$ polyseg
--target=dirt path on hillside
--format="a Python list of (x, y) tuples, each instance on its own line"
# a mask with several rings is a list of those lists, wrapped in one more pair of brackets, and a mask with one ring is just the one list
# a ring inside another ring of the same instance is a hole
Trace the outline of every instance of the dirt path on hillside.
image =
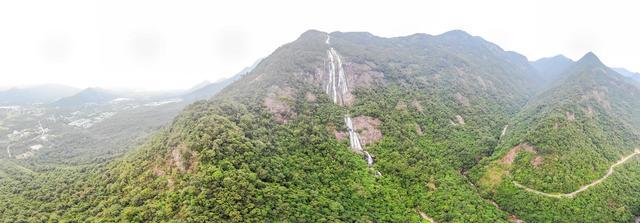
[(640, 149), (636, 149), (635, 152), (621, 159), (612, 165), (604, 176), (596, 180), (589, 184), (582, 186), (577, 190), (569, 193), (548, 193), (529, 188), (513, 180), (514, 185), (525, 190), (539, 195), (556, 198), (571, 198), (575, 197), (579, 193), (585, 191), (591, 187), (601, 183), (614, 173), (614, 168), (626, 162), (636, 155), (640, 154)]
[(427, 215), (426, 213), (419, 210), (416, 210), (422, 219), (428, 220), (429, 222), (433, 223), (437, 223), (434, 219)]

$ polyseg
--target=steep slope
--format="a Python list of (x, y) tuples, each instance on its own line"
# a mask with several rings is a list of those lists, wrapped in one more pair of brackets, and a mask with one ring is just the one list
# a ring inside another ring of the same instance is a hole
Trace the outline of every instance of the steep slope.
[[(502, 206), (519, 210), (518, 215), (526, 220), (537, 222), (554, 221), (580, 222), (587, 221), (611, 221), (615, 219), (628, 219), (632, 216), (629, 210), (609, 213), (595, 211), (607, 205), (630, 208), (638, 205), (639, 194), (614, 193), (618, 190), (625, 190), (623, 186), (640, 180), (637, 173), (625, 182), (609, 182), (620, 178), (614, 172), (614, 167), (621, 165), (637, 165), (635, 158), (635, 149), (640, 146), (640, 89), (606, 66), (593, 53), (589, 53), (561, 74), (565, 78), (529, 102), (510, 124), (512, 126), (501, 141), (493, 157), (484, 161), (480, 171), (474, 172), (474, 177), (483, 192), (497, 200)], [(571, 208), (581, 205), (586, 199), (592, 201), (588, 207), (577, 210)], [(535, 208), (527, 204), (540, 204), (541, 201), (546, 204)], [(536, 212), (550, 213), (536, 216)], [(519, 199), (525, 202), (514, 202)], [(603, 203), (602, 199), (610, 199)]]
[(87, 88), (76, 94), (68, 97), (62, 98), (52, 103), (52, 105), (57, 106), (80, 106), (86, 104), (96, 104), (105, 103), (110, 101), (116, 98), (118, 98), (117, 94), (111, 92), (107, 90), (96, 88)]
[(78, 92), (79, 90), (75, 88), (62, 85), (39, 85), (35, 86), (20, 88), (12, 88), (4, 91), (0, 91), (0, 105), (26, 105), (36, 103), (48, 103), (52, 102), (61, 98), (70, 96)]
[(251, 72), (229, 86), (213, 99), (192, 105), (165, 131), (140, 151), (110, 165), (86, 184), (79, 186), (84, 191), (59, 199), (70, 208), (49, 210), (68, 220), (111, 221), (162, 221), (171, 219), (189, 221), (277, 221), (416, 222), (422, 218), (440, 221), (507, 222), (508, 214), (480, 197), (462, 173), (493, 151), (505, 123), (534, 93), (538, 77), (526, 58), (461, 31), (454, 31), (436, 36), (423, 34), (394, 38), (380, 38), (367, 33), (326, 33), (308, 30), (295, 41), (281, 47), (263, 61)]

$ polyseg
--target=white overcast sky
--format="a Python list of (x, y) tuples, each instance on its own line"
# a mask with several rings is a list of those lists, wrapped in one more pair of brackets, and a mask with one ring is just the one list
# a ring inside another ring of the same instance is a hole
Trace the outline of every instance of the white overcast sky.
[(341, 0), (305, 1), (301, 0), (281, 1), (274, 0), (250, 1), (235, 0), (219, 1), (102, 0), (98, 1), (1, 0), (0, 8), (0, 86), (27, 85), (46, 83), (57, 83), (80, 87), (109, 87), (147, 89), (173, 89), (186, 88), (204, 80), (215, 80), (232, 75), (259, 58), (267, 56), (280, 45), (292, 41), (309, 28), (327, 31), (367, 31), (379, 36), (390, 37), (420, 33), (437, 34), (454, 29), (461, 29), (496, 43), (505, 49), (522, 53), (531, 60), (561, 54), (577, 60), (588, 51), (593, 51), (608, 65), (640, 72), (640, 4), (636, 1), (543, 1), (539, 0), (523, 1), (496, 0), (468, 1), (447, 0), (439, 1), (374, 1), (351, 1)]

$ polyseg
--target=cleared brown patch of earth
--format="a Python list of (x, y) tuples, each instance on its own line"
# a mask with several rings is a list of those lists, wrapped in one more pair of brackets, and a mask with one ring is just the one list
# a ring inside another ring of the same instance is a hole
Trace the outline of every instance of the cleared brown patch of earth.
[(534, 147), (531, 146), (525, 143), (523, 143), (514, 147), (501, 159), (501, 163), (506, 164), (511, 164), (513, 163), (518, 152), (522, 151), (523, 150), (527, 152), (534, 153), (534, 154), (537, 153), (537, 152)]
[(420, 125), (418, 124), (416, 124), (416, 132), (418, 135), (422, 135), (424, 134), (422, 129)]
[(572, 113), (567, 111), (566, 113), (566, 117), (568, 121), (575, 121), (576, 119), (575, 120), (575, 115)]
[(297, 115), (292, 110), (289, 104), (289, 102), (293, 100), (294, 93), (294, 89), (289, 87), (282, 88), (274, 86), (269, 89), (269, 93), (267, 97), (265, 97), (263, 105), (266, 107), (269, 112), (273, 114), (275, 118), (278, 123), (287, 123), (289, 117)]
[(468, 99), (459, 92), (456, 92), (454, 95), (455, 98), (457, 102), (461, 105), (465, 107), (469, 107), (470, 105), (470, 103)]
[(538, 167), (539, 166), (543, 163), (544, 159), (542, 156), (536, 156), (531, 162), (531, 163), (534, 167)]
[(197, 165), (196, 152), (191, 150), (184, 144), (180, 144), (172, 149), (165, 163), (169, 168), (175, 168), (181, 173), (194, 172)]
[(379, 128), (381, 121), (375, 118), (370, 117), (366, 116), (360, 116), (353, 118), (353, 124), (356, 130), (359, 134), (359, 137), (362, 144), (367, 145), (378, 141), (382, 138), (382, 134)]
[(455, 119), (457, 123), (457, 124), (462, 125), (466, 124), (465, 123), (465, 122), (464, 118), (460, 115), (456, 115), (455, 118)]
[(355, 99), (351, 92), (354, 89), (361, 88), (370, 88), (376, 86), (384, 85), (384, 75), (382, 72), (376, 71), (376, 65), (372, 63), (368, 62), (362, 63), (355, 63), (349, 62), (344, 64), (344, 71), (346, 75), (346, 79), (348, 87), (348, 92), (342, 95), (343, 103), (346, 105), (351, 105)]
[(315, 94), (308, 92), (306, 92), (305, 97), (306, 101), (309, 102), (314, 102), (317, 100), (317, 96), (316, 98)]
[(421, 102), (419, 102), (416, 100), (413, 101), (413, 106), (415, 107), (418, 112), (423, 112), (423, 108), (420, 103)]

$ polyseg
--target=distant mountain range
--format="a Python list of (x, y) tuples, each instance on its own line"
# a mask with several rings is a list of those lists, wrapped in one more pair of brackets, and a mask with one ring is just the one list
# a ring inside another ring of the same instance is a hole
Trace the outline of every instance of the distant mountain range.
[(207, 81), (201, 83), (193, 87), (186, 93), (180, 96), (181, 98), (187, 101), (192, 101), (204, 99), (207, 99), (213, 96), (227, 86), (232, 83), (240, 79), (244, 75), (250, 72), (260, 63), (261, 59), (255, 62), (252, 65), (245, 68), (236, 74), (231, 77), (227, 78), (211, 83)]
[(54, 106), (79, 106), (87, 104), (100, 104), (109, 102), (114, 99), (119, 98), (124, 98), (140, 100), (159, 100), (180, 98), (185, 101), (195, 101), (210, 98), (227, 86), (235, 81), (239, 80), (242, 76), (246, 74), (259, 64), (260, 59), (238, 73), (230, 77), (212, 83), (208, 81), (204, 81), (195, 85), (187, 90), (176, 92), (142, 92), (104, 89), (100, 88), (87, 88), (83, 90), (63, 85), (41, 85), (17, 88), (10, 88), (0, 92), (0, 105), (19, 105), (42, 104), (50, 104)]
[(574, 61), (562, 55), (558, 55), (556, 56), (547, 58), (543, 58), (532, 62), (531, 64), (545, 81), (554, 81), (560, 78), (562, 73), (574, 63)]
[(62, 85), (47, 84), (49, 85), (40, 85), (25, 87), (17, 87), (8, 89), (4, 91), (0, 91), (0, 105), (24, 105), (38, 103), (44, 104), (53, 102), (61, 98), (70, 96), (80, 91), (80, 89), (75, 88)]
[(52, 105), (57, 106), (78, 106), (86, 104), (95, 104), (106, 103), (110, 101), (119, 97), (117, 94), (108, 90), (97, 88), (87, 88), (76, 94), (68, 97), (63, 98), (54, 102)]
[(630, 71), (624, 68), (613, 68), (613, 70), (614, 70), (620, 74), (626, 77), (630, 78), (639, 82), (640, 82), (640, 73)]

